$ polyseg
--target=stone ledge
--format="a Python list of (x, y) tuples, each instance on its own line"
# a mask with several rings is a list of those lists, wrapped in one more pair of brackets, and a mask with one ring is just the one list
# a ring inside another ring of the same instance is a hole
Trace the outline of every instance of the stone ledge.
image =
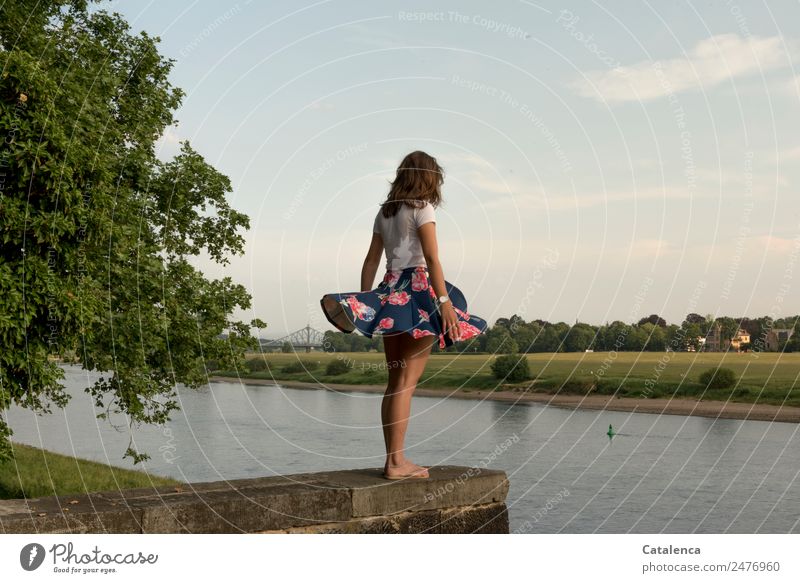
[(509, 529), (507, 509), (504, 503), (497, 502), (488, 504), (442, 509), (416, 511), (408, 511), (386, 516), (375, 516), (355, 518), (349, 521), (323, 524), (278, 530), (259, 531), (258, 534), (353, 534), (357, 533), (368, 534), (462, 534), (466, 533), (483, 534), (508, 533)]
[(180, 487), (155, 487), (23, 500), (8, 500), (0, 502), (0, 533), (274, 533), (301, 532), (469, 533), (476, 532), (509, 533), (505, 501), (510, 483), (503, 471), (457, 466), (434, 466), (429, 469), (430, 478), (390, 481), (382, 478), (382, 468), (322, 472), (188, 484)]

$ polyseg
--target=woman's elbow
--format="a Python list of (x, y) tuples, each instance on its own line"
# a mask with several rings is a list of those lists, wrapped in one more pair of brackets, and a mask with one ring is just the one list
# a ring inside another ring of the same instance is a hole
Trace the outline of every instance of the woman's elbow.
[(364, 260), (364, 267), (369, 267), (376, 268), (380, 265), (380, 261), (381, 257), (379, 256), (375, 256), (368, 254)]
[(425, 258), (426, 263), (429, 269), (431, 269), (439, 265), (439, 259), (437, 255), (426, 255)]

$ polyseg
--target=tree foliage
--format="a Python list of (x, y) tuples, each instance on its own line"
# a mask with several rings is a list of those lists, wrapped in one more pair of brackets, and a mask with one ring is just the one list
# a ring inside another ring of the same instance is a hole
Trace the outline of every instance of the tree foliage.
[(722, 389), (731, 388), (735, 386), (737, 382), (737, 378), (735, 372), (728, 368), (718, 367), (718, 368), (706, 370), (699, 375), (699, 382), (708, 389)]
[[(39, 411), (66, 404), (69, 397), (61, 384), (63, 370), (47, 356), (75, 356), (85, 369), (102, 372), (100, 379), (87, 389), (104, 418), (110, 413), (126, 414), (131, 423), (163, 423), (177, 406), (175, 388), (178, 382), (194, 388), (207, 381), (204, 361), (213, 359), (224, 369), (243, 365), (243, 350), (258, 346), (249, 327), (265, 327), (258, 318), (248, 324), (231, 319), (234, 309), (249, 309), (252, 300), (244, 287), (227, 279), (207, 279), (189, 260), (204, 251), (217, 263), (226, 264), (228, 255), (242, 253), (244, 241), (238, 230), (249, 228), (249, 218), (228, 206), (229, 179), (215, 170), (185, 141), (175, 159), (162, 163), (155, 155), (155, 143), (170, 124), (184, 94), (167, 80), (173, 62), (158, 54), (156, 38), (132, 31), (120, 15), (89, 9), (86, 1), (20, 0), (0, 4), (0, 130), (2, 134), (0, 208), (0, 282), (3, 306), (0, 310), (0, 412), (15, 403)], [(8, 455), (9, 428), (0, 418), (0, 457)], [(125, 454), (137, 463), (150, 457), (129, 447)]]
[(662, 318), (656, 314), (652, 314), (647, 317), (641, 318), (638, 323), (639, 327), (647, 323), (653, 324), (655, 326), (666, 327), (667, 325), (666, 321)]
[(499, 356), (494, 360), (490, 366), (494, 377), (503, 382), (507, 382), (511, 383), (524, 381), (531, 377), (528, 361), (524, 354), (517, 353), (516, 352)]

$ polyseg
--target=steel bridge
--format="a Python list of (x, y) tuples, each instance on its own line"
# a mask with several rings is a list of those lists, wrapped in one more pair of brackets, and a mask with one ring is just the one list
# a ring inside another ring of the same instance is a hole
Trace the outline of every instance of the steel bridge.
[(288, 342), (292, 346), (293, 350), (304, 349), (306, 353), (314, 350), (318, 350), (322, 348), (324, 337), (324, 333), (312, 328), (308, 325), (305, 327), (295, 331), (281, 338), (269, 341), (262, 340), (261, 345), (262, 349), (267, 349), (282, 348), (283, 344)]

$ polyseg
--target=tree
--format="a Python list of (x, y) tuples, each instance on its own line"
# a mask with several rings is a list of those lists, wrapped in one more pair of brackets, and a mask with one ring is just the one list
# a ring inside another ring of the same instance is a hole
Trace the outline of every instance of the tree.
[(329, 330), (324, 332), (323, 337), (323, 349), (327, 352), (345, 352), (349, 349), (343, 332)]
[(628, 334), (625, 339), (624, 349), (628, 351), (636, 351), (638, 352), (643, 351), (647, 342), (649, 334), (642, 328), (638, 326), (631, 326)]
[(598, 337), (600, 348), (607, 351), (621, 351), (625, 350), (626, 339), (630, 331), (630, 326), (622, 321), (616, 320), (604, 327), (598, 333)]
[(532, 352), (534, 343), (540, 330), (539, 326), (535, 324), (527, 324), (523, 323), (516, 326), (514, 330), (511, 334), (514, 340), (520, 348), (521, 352)]
[(726, 341), (729, 342), (735, 335), (740, 326), (738, 321), (731, 317), (724, 316), (717, 318), (716, 322), (721, 325), (721, 338), (724, 346)]
[(663, 340), (664, 344), (663, 349), (667, 351), (685, 351), (688, 344), (688, 339), (685, 335), (685, 331), (682, 327), (675, 324), (669, 324), (663, 331)]
[(652, 314), (647, 317), (642, 318), (638, 321), (637, 326), (642, 326), (647, 323), (649, 323), (663, 328), (667, 326), (667, 324), (665, 320), (656, 314)]
[(496, 325), (487, 331), (486, 351), (493, 353), (511, 353), (518, 352), (519, 347), (513, 339), (506, 328), (503, 326)]
[(647, 322), (639, 327), (646, 338), (643, 350), (652, 351), (664, 351), (666, 347), (666, 337), (664, 328), (651, 322)]
[(569, 331), (564, 342), (564, 349), (568, 352), (582, 352), (591, 347), (595, 337), (595, 330), (588, 324), (579, 323), (573, 326)]
[[(234, 309), (250, 309), (251, 299), (245, 288), (228, 278), (209, 280), (188, 261), (205, 251), (213, 261), (226, 265), (228, 255), (242, 253), (244, 240), (238, 231), (249, 227), (249, 218), (227, 205), (230, 180), (206, 163), (185, 141), (174, 161), (159, 162), (153, 144), (173, 122), (183, 93), (167, 81), (172, 62), (158, 55), (156, 38), (130, 32), (128, 24), (117, 14), (88, 10), (86, 0), (17, 0), (0, 4), (0, 56), (4, 66), (0, 82), (0, 166), (5, 175), (0, 200), (0, 282), (3, 306), (0, 316), (0, 411), (15, 403), (44, 413), (70, 399), (62, 384), (63, 370), (47, 356), (74, 356), (85, 369), (107, 373), (86, 390), (105, 419), (109, 413), (127, 414), (130, 424), (165, 422), (178, 405), (174, 388), (180, 382), (193, 389), (207, 382), (204, 360), (215, 360), (222, 369), (243, 368), (245, 350), (259, 345), (250, 328), (266, 326), (259, 318), (247, 324), (230, 318)], [(10, 430), (0, 418), (0, 458), (10, 457)], [(123, 457), (132, 457), (135, 464), (150, 457), (129, 445)]]
[(560, 339), (556, 328), (552, 325), (548, 324), (541, 329), (534, 342), (532, 352), (560, 352)]
[(689, 324), (704, 324), (706, 321), (706, 317), (700, 315), (696, 313), (690, 313), (685, 317), (685, 322)]
[(699, 339), (702, 335), (701, 326), (697, 323), (689, 323), (689, 319), (685, 319), (681, 326), (673, 325), (668, 326), (666, 332), (665, 341), (667, 342), (666, 349), (674, 351), (685, 351), (691, 349), (698, 351), (702, 346)]

